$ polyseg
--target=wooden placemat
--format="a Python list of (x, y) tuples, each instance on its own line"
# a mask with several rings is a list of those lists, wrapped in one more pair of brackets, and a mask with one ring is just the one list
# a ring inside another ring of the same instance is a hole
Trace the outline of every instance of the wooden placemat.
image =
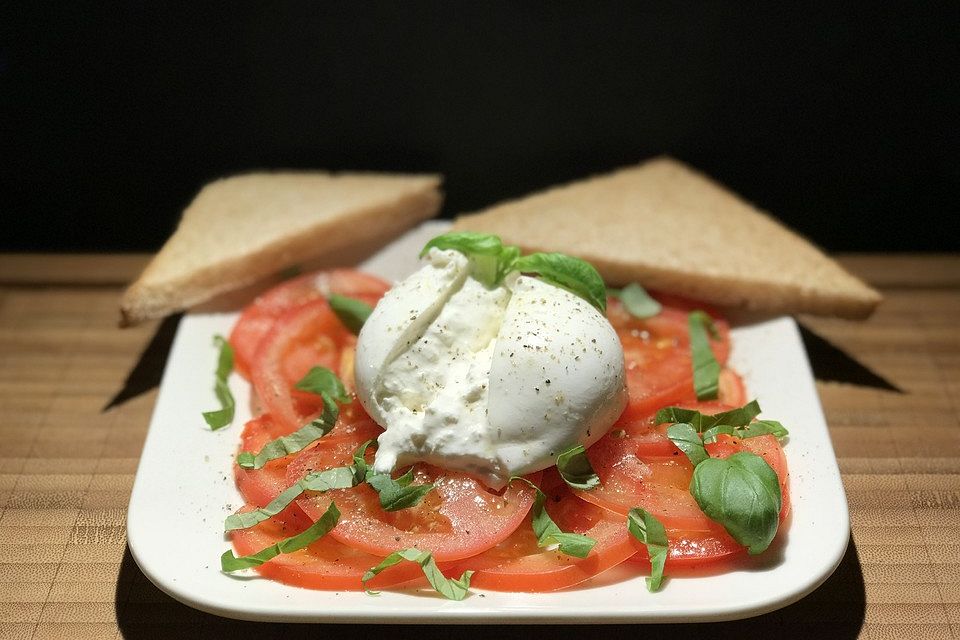
[[(373, 633), (424, 638), (488, 637), (491, 628), (310, 626), (239, 623), (197, 612), (168, 598), (146, 580), (125, 549), (125, 511), (163, 363), (175, 320), (118, 331), (116, 306), (121, 286), (143, 266), (144, 256), (0, 256), (0, 611), (0, 638), (89, 638), (194, 636), (275, 638), (326, 635), (361, 638)], [(853, 526), (852, 543), (838, 571), (824, 586), (792, 607), (750, 620), (708, 625), (610, 626), (602, 633), (625, 638), (641, 633), (665, 633), (672, 637), (750, 637), (764, 633), (777, 637), (960, 638), (960, 256), (847, 256), (846, 265), (882, 289), (887, 299), (876, 315), (866, 323), (803, 317), (821, 395), (843, 475)], [(499, 627), (494, 633), (504, 637), (555, 637), (571, 629), (543, 627)], [(122, 402), (104, 410), (122, 389)]]

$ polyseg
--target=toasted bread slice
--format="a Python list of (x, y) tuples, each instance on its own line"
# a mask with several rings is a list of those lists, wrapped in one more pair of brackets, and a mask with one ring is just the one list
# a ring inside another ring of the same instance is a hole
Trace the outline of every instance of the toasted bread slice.
[(593, 263), (609, 285), (619, 286), (635, 281), (650, 289), (666, 291), (721, 305), (736, 306), (776, 313), (808, 313), (855, 318), (868, 317), (882, 297), (800, 236), (703, 175), (671, 158), (659, 158), (611, 173), (551, 189), (458, 218), (455, 229), (492, 232), (528, 251), (555, 251), (579, 256)]
[(177, 229), (141, 275), (124, 294), (121, 303), (121, 325), (130, 325), (146, 319), (161, 317), (208, 300), (220, 294), (243, 287), (282, 270), (378, 237), (386, 239), (435, 214), (442, 203), (439, 175), (333, 174), (322, 172), (250, 173), (218, 180), (205, 186), (185, 211)]

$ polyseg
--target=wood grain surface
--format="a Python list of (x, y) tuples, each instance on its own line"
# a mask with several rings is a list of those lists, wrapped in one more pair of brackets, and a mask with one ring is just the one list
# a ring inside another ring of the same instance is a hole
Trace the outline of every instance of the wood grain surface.
[[(150, 584), (132, 561), (125, 544), (125, 510), (175, 320), (117, 330), (117, 300), (123, 284), (142, 266), (144, 256), (19, 256), (0, 256), (0, 638), (309, 637), (365, 638), (374, 633), (390, 637), (555, 637), (584, 630), (545, 626), (492, 628), (316, 626), (238, 623), (198, 612), (172, 600)], [(839, 569), (820, 589), (791, 607), (752, 620), (706, 625), (610, 626), (601, 633), (626, 638), (649, 633), (675, 637), (884, 638), (960, 638), (960, 256), (858, 256), (845, 257), (846, 265), (882, 289), (887, 299), (873, 318), (863, 323), (801, 317), (848, 497), (853, 528), (852, 542)]]

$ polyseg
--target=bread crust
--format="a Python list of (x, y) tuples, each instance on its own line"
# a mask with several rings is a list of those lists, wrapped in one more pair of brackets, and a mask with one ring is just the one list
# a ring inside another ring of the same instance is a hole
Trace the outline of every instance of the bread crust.
[[(205, 187), (186, 210), (178, 228), (136, 281), (123, 294), (120, 305), (120, 326), (128, 326), (189, 308), (226, 292), (247, 286), (293, 265), (298, 265), (378, 236), (389, 238), (436, 214), (442, 203), (439, 176), (411, 176), (380, 174), (328, 174), (320, 172), (288, 173), (290, 172), (248, 174), (218, 181)], [(180, 268), (185, 259), (205, 250), (215, 241), (204, 236), (212, 226), (232, 223), (245, 225), (252, 232), (243, 234), (243, 246), (225, 247), (213, 258)], [(378, 192), (369, 198), (358, 195), (351, 204), (311, 219), (311, 200), (330, 210), (325, 194), (333, 195), (332, 186), (338, 179), (356, 181), (356, 189), (368, 188)], [(256, 238), (256, 223), (250, 217), (277, 215), (270, 211), (271, 198), (278, 195), (292, 202), (287, 213), (297, 229)], [(233, 198), (239, 190), (249, 190), (253, 195), (248, 206), (244, 197)], [(255, 202), (258, 193), (263, 193), (264, 202)]]
[(609, 285), (619, 286), (635, 281), (650, 289), (662, 290), (715, 304), (774, 313), (807, 313), (861, 319), (870, 316), (882, 299), (879, 293), (846, 271), (813, 244), (709, 178), (671, 158), (661, 157), (607, 174), (553, 188), (456, 219), (455, 229), (498, 233), (506, 243), (517, 244), (526, 251), (557, 251), (579, 256), (593, 263)]

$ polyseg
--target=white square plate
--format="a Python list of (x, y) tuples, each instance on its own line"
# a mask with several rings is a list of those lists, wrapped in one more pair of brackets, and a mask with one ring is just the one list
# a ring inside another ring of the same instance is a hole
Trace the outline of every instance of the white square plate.
[[(248, 417), (248, 385), (235, 375), (230, 384), (237, 401), (237, 415), (232, 427), (211, 433), (199, 413), (217, 406), (211, 388), (216, 355), (211, 336), (228, 334), (237, 313), (187, 314), (181, 321), (168, 361), (134, 485), (128, 515), (128, 543), (133, 556), (148, 578), (171, 596), (200, 610), (240, 619), (303, 622), (430, 623), (573, 623), (729, 620), (757, 615), (793, 603), (823, 582), (840, 562), (849, 538), (849, 515), (839, 472), (811, 372), (795, 322), (788, 317), (760, 320), (741, 319), (733, 324), (731, 364), (744, 378), (751, 397), (758, 397), (766, 416), (779, 420), (791, 430), (786, 449), (790, 472), (792, 515), (789, 524), (765, 554), (745, 561), (738, 570), (718, 576), (670, 579), (659, 593), (647, 593), (642, 576), (603, 575), (594, 582), (561, 592), (541, 594), (479, 592), (457, 603), (426, 592), (384, 592), (377, 597), (360, 592), (323, 592), (294, 588), (262, 578), (228, 576), (219, 571), (219, 557), (229, 546), (220, 528), (224, 517), (244, 503), (234, 485), (232, 464), (242, 426)], [(415, 269), (417, 252), (427, 240), (447, 227), (434, 221), (412, 231), (360, 266), (391, 281)]]

